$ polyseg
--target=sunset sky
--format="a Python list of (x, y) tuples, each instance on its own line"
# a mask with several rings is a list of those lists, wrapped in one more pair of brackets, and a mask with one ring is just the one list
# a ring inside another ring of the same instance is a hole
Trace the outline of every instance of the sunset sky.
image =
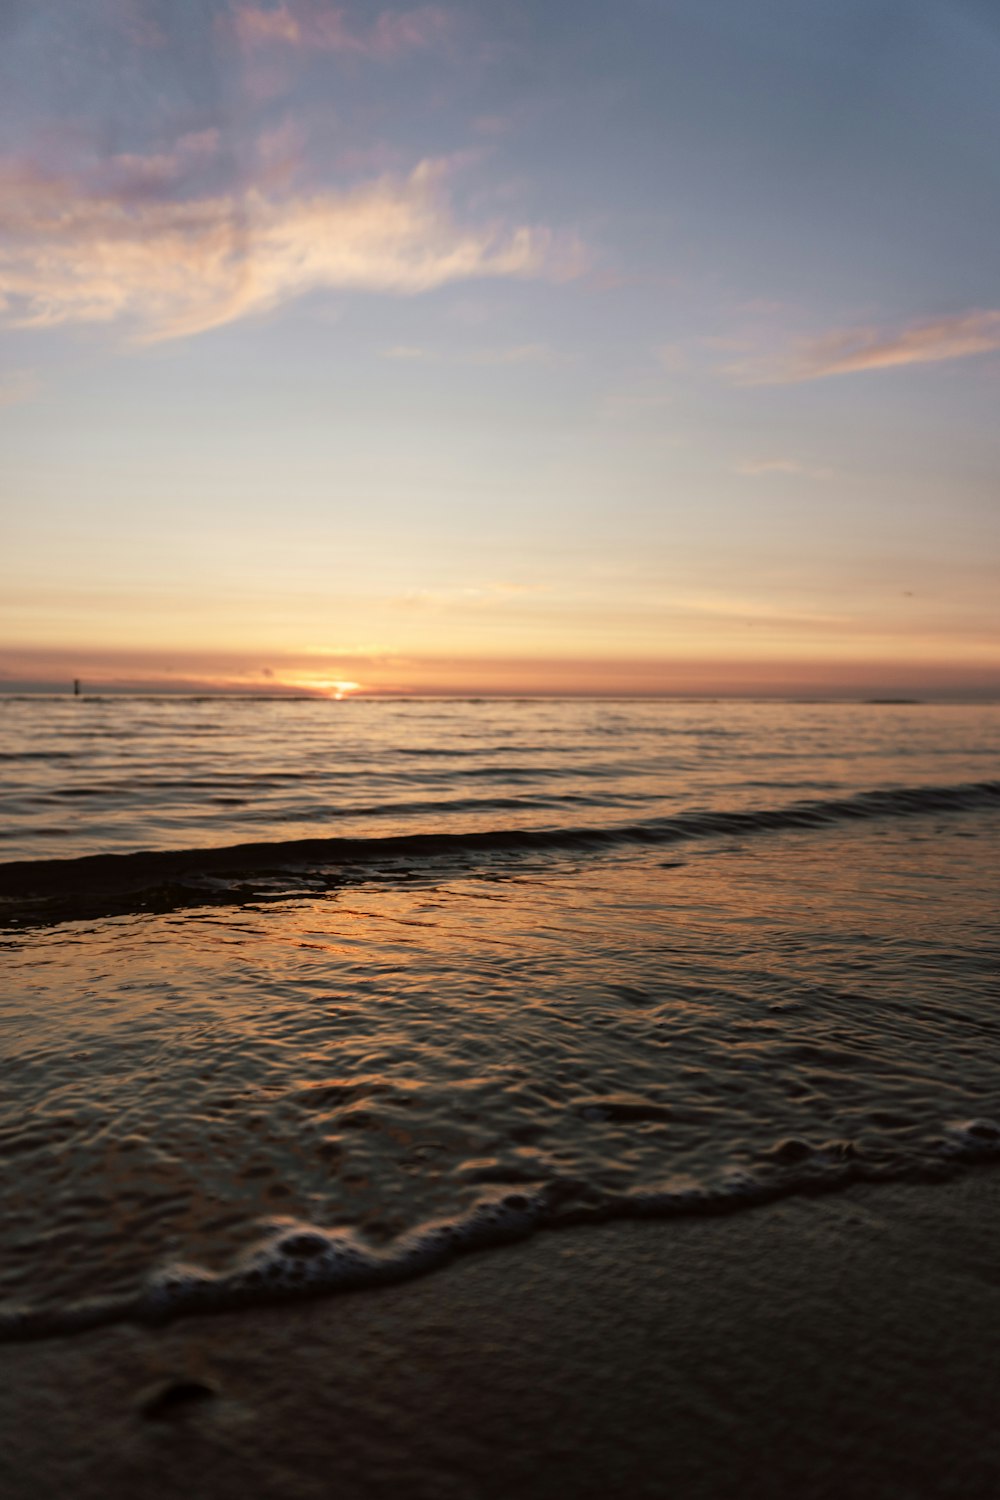
[(8, 0), (0, 16), (0, 688), (63, 688), (76, 675), (95, 688), (317, 692), (910, 694), (955, 697), (1000, 695), (1000, 13), (994, 0), (520, 0), (397, 7), (319, 0)]

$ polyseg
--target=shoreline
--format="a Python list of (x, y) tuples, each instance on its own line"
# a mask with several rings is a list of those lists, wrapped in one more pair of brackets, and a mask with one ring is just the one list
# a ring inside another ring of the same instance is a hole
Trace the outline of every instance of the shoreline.
[(939, 1184), (856, 1184), (832, 1195), (787, 1198), (731, 1215), (608, 1223), (552, 1233), (457, 1260), (427, 1278), (305, 1302), (185, 1319), (156, 1329), (120, 1324), (73, 1337), (0, 1347), (0, 1484), (9, 1500), (54, 1493), (95, 1500), (229, 1500), (349, 1500), (593, 1496), (673, 1496), (703, 1500), (791, 1496), (857, 1500), (990, 1499), (1000, 1491), (1000, 1437), (995, 1420), (995, 1351), (1000, 1333), (1000, 1285), (994, 1258), (1000, 1223), (1000, 1169), (982, 1166)]

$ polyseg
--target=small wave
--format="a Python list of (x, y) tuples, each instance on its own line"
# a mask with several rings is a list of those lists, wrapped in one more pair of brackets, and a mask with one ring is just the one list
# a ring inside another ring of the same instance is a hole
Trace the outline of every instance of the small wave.
[[(66, 826), (34, 826), (31, 830), (31, 838), (45, 838), (68, 837), (73, 830)], [(0, 828), (0, 840), (16, 840), (23, 837), (23, 831), (17, 828), (11, 827), (9, 828)], [(0, 864), (0, 872), (6, 867)]]
[[(484, 751), (481, 745), (470, 747), (424, 745), (396, 747), (391, 753), (395, 756), (403, 758), (482, 758)], [(546, 753), (552, 748), (528, 744), (504, 745), (503, 753), (520, 755)]]
[(15, 899), (87, 891), (136, 891), (170, 880), (311, 866), (332, 869), (373, 865), (400, 859), (421, 860), (474, 857), (485, 854), (573, 851), (592, 852), (623, 846), (653, 846), (723, 836), (745, 836), (801, 829), (818, 829), (848, 822), (961, 812), (1000, 806), (1000, 780), (948, 786), (900, 787), (871, 791), (847, 798), (795, 802), (777, 807), (734, 810), (706, 810), (624, 824), (587, 827), (566, 825), (445, 832), (416, 832), (367, 837), (333, 837), (239, 844), (213, 848), (90, 855), (67, 859), (15, 861), (0, 864), (0, 895)]
[(291, 1219), (271, 1220), (263, 1235), (228, 1268), (213, 1272), (196, 1265), (175, 1262), (152, 1272), (136, 1295), (100, 1297), (60, 1307), (11, 1309), (0, 1313), (0, 1344), (59, 1337), (122, 1321), (159, 1325), (184, 1316), (228, 1311), (361, 1289), (412, 1279), (444, 1267), (459, 1256), (522, 1240), (540, 1231), (571, 1228), (618, 1219), (667, 1219), (683, 1216), (732, 1213), (794, 1195), (837, 1191), (859, 1182), (906, 1180), (916, 1173), (921, 1180), (941, 1180), (966, 1167), (993, 1161), (1000, 1155), (1000, 1124), (978, 1119), (947, 1126), (923, 1163), (900, 1162), (880, 1167), (865, 1163), (840, 1142), (819, 1150), (797, 1140), (779, 1143), (760, 1167), (734, 1166), (706, 1184), (684, 1181), (674, 1186), (616, 1194), (580, 1189), (583, 1184), (554, 1182), (538, 1188), (530, 1184), (483, 1199), (462, 1214), (408, 1231), (384, 1248), (376, 1248), (351, 1229), (330, 1229)]
[(0, 751), (0, 762), (7, 763), (48, 761), (53, 760), (75, 760), (81, 758), (81, 752), (62, 750), (33, 750), (29, 751)]

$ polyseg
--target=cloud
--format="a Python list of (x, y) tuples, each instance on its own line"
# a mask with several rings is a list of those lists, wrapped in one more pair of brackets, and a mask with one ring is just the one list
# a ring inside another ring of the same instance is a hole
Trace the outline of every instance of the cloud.
[(448, 12), (436, 6), (425, 6), (410, 11), (381, 13), (369, 35), (367, 55), (385, 59), (413, 50), (426, 50), (444, 42), (448, 37), (451, 27), (451, 18)]
[(106, 11), (112, 24), (133, 46), (144, 49), (157, 50), (167, 46), (167, 36), (162, 26), (149, 12), (150, 8), (145, 0), (107, 0)]
[(819, 480), (827, 480), (834, 477), (834, 471), (830, 468), (809, 466), (791, 458), (772, 457), (744, 460), (734, 465), (733, 472), (743, 476), (756, 477), (771, 474), (781, 474)]
[(790, 356), (768, 364), (730, 366), (727, 373), (745, 384), (795, 383), (838, 375), (957, 359), (1000, 349), (1000, 309), (986, 309), (914, 324), (895, 331), (871, 326), (833, 331), (818, 338), (800, 343)]
[(258, 46), (276, 42), (298, 44), (302, 39), (301, 26), (288, 7), (284, 5), (273, 9), (266, 9), (250, 6), (239, 7), (235, 12), (233, 22), (238, 38), (247, 46)]
[(101, 163), (97, 176), (103, 187), (120, 201), (162, 197), (177, 189), (187, 179), (210, 166), (219, 153), (222, 138), (217, 128), (184, 134), (167, 150), (147, 154), (119, 153), (109, 156)]
[(327, 5), (321, 0), (288, 0), (283, 4), (268, 8), (248, 5), (236, 7), (232, 20), (237, 37), (244, 46), (251, 49), (279, 46), (346, 54), (387, 62), (411, 52), (439, 48), (447, 42), (452, 29), (452, 15), (439, 6), (428, 5), (406, 10), (384, 10), (369, 27), (358, 27), (351, 23), (343, 7)]
[(384, 176), (346, 191), (319, 191), (309, 195), (273, 197), (258, 188), (197, 198), (133, 200), (108, 192), (91, 192), (73, 182), (0, 167), (0, 318), (22, 327), (123, 320), (145, 340), (186, 336), (272, 309), (317, 289), (415, 294), (473, 277), (572, 276), (581, 266), (580, 248), (538, 227), (490, 224), (465, 228), (454, 221), (445, 187), (446, 165), (426, 160), (407, 176)]

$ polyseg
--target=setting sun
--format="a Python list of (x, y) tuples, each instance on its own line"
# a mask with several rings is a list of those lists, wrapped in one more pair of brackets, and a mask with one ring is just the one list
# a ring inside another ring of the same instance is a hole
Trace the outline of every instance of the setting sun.
[(345, 699), (363, 691), (363, 683), (346, 679), (333, 679), (325, 675), (304, 671), (302, 672), (282, 672), (274, 678), (275, 685), (284, 692), (339, 700)]

